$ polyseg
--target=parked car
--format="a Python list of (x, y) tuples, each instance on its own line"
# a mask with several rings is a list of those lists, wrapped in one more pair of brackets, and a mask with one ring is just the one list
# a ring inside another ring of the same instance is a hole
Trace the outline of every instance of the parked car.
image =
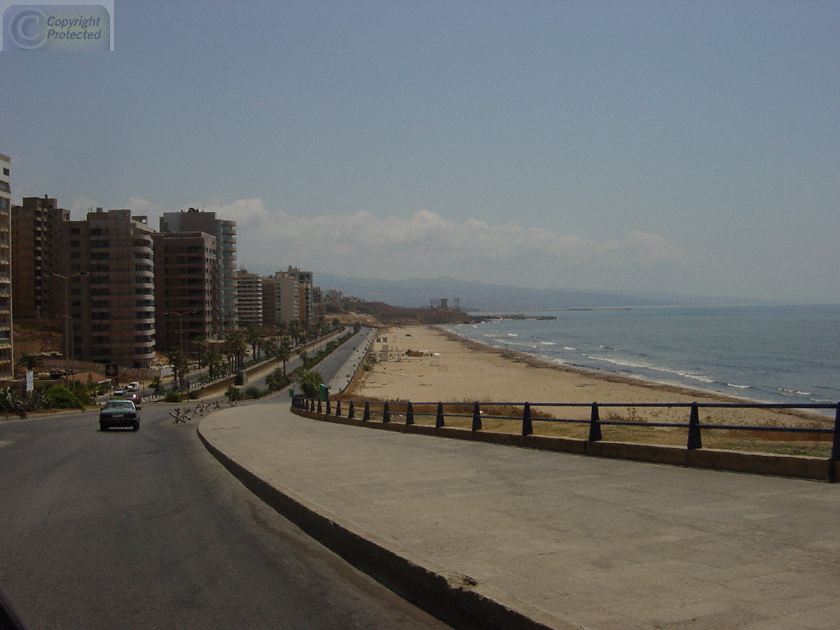
[(128, 392), (139, 392), (140, 388), (140, 383), (138, 382), (131, 382), (127, 385), (126, 390)]
[(117, 388), (113, 390), (113, 396), (120, 397), (124, 396), (126, 394), (126, 390), (123, 388)]
[(100, 431), (106, 431), (113, 427), (128, 427), (135, 431), (139, 430), (140, 422), (140, 416), (134, 403), (129, 400), (111, 400), (106, 403), (100, 411), (99, 417)]

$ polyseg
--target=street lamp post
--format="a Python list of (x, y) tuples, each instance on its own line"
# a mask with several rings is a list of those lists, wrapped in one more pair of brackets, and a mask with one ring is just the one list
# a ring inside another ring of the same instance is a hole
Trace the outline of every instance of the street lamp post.
[[(165, 311), (165, 315), (176, 315), (179, 319), (179, 344), (180, 350), (181, 360), (186, 362), (186, 358), (184, 354), (183, 324), (183, 315), (194, 314), (197, 312), (195, 311)], [(187, 372), (188, 370), (188, 364), (187, 366)], [(176, 376), (176, 382), (177, 380), (177, 374)], [(183, 386), (183, 383), (180, 385)]]
[(184, 351), (183, 326), (182, 327), (183, 319), (183, 315), (194, 314), (197, 312), (195, 311), (184, 311), (180, 312), (176, 311), (166, 311), (164, 315), (176, 315), (179, 319), (179, 344), (180, 350), (183, 355)]
[(81, 277), (89, 275), (88, 271), (68, 276), (55, 273), (50, 273), (54, 277), (61, 278), (64, 282), (64, 304), (65, 308), (64, 312), (65, 346), (65, 379), (69, 378), (69, 367), (70, 337), (72, 329), (72, 318), (69, 312), (69, 280), (73, 278)]

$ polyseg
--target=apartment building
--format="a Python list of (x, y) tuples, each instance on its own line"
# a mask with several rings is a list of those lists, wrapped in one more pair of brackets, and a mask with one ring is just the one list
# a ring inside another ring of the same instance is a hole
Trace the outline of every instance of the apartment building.
[(313, 278), (313, 272), (309, 271), (302, 271), (298, 268), (289, 266), (286, 275), (293, 278), (297, 281), (298, 291), (298, 319), (303, 322), (310, 322), (314, 320)]
[(102, 363), (113, 363), (132, 368), (148, 368), (154, 358), (155, 342), (155, 316), (153, 230), (148, 226), (146, 217), (132, 217), (130, 209), (105, 210), (99, 209), (87, 214), (86, 220), (66, 221), (62, 227), (62, 267), (67, 271), (63, 274), (72, 328), (70, 335), (72, 342), (69, 352), (71, 358)]
[(69, 220), (70, 210), (59, 208), (57, 199), (45, 196), (24, 198), (22, 206), (13, 206), (11, 216), (13, 267), (13, 284), (15, 288), (13, 299), (13, 315), (16, 320), (37, 319), (45, 318), (52, 319), (64, 317), (64, 295), (61, 280), (51, 274), (63, 274), (60, 266), (61, 232), (63, 223)]
[(156, 335), (158, 348), (166, 350), (177, 346), (187, 352), (194, 352), (194, 343), (198, 338), (210, 339), (216, 337), (218, 330), (219, 306), (216, 289), (217, 261), (217, 241), (215, 236), (200, 232), (163, 232), (151, 234), (154, 244), (155, 310)]
[(283, 324), (287, 325), (296, 320), (300, 320), (299, 295), (300, 296), (297, 279), (284, 272), (277, 272), (272, 276), (262, 279), (263, 295), (263, 322), (265, 327), (276, 328)]
[(216, 289), (218, 296), (219, 313), (218, 322), (219, 335), (222, 335), (237, 328), (236, 283), (236, 221), (217, 219), (215, 212), (205, 212), (192, 207), (186, 211), (164, 213), (160, 220), (160, 232), (204, 232), (216, 237), (217, 265)]
[(244, 269), (240, 269), (237, 274), (237, 317), (239, 326), (245, 328), (252, 328), (259, 329), (263, 327), (263, 299), (262, 278), (259, 274), (251, 273)]
[(11, 213), (11, 160), (8, 156), (0, 154), (0, 378), (12, 378), (14, 374), (14, 364), (12, 330), (12, 286)]

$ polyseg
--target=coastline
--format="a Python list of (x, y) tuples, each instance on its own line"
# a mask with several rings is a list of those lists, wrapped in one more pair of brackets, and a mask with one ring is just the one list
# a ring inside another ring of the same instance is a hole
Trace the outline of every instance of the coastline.
[[(618, 374), (598, 372), (557, 364), (523, 352), (491, 347), (436, 326), (413, 326), (382, 329), (371, 349), (378, 358), (372, 370), (364, 373), (347, 396), (397, 401), (428, 402), (594, 403), (628, 404), (628, 408), (608, 408), (606, 418), (617, 420), (637, 420), (651, 422), (687, 422), (688, 411), (683, 408), (632, 408), (633, 403), (756, 402), (721, 394), (633, 378)], [(701, 423), (778, 426), (833, 426), (833, 418), (794, 410), (737, 409), (701, 409)], [(581, 419), (589, 418), (588, 408), (565, 408), (562, 417)]]

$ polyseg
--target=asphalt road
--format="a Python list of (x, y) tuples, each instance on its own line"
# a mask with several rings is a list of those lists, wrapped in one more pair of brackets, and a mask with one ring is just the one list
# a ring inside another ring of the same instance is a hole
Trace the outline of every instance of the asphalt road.
[(96, 413), (88, 412), (19, 421), (0, 421), (0, 533), (0, 587), (30, 630), (163, 628), (440, 629), (448, 627), (402, 600), (324, 549), (255, 498), (210, 456), (197, 439), (194, 423), (173, 425), (168, 414), (173, 405), (145, 405), (140, 432), (117, 430), (99, 432)]

